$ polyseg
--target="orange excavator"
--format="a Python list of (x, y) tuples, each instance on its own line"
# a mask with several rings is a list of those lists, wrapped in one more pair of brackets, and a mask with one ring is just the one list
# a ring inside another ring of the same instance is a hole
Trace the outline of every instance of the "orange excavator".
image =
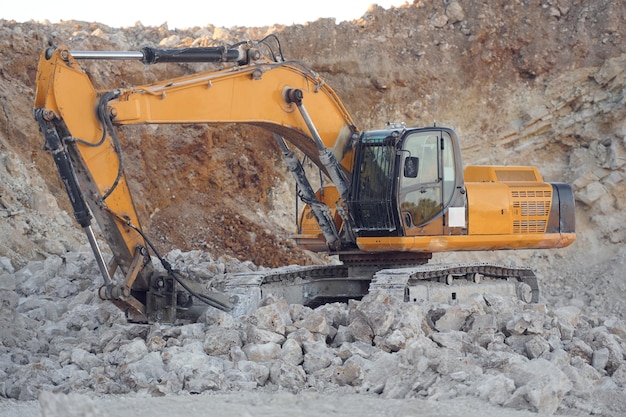
[[(360, 297), (375, 288), (382, 288), (407, 302), (437, 301), (448, 302), (476, 292), (495, 292), (515, 295), (528, 302), (538, 301), (537, 277), (528, 268), (478, 263), (443, 265), (427, 264), (433, 253), (445, 251), (562, 248), (575, 241), (574, 196), (569, 184), (544, 182), (535, 166), (462, 166), (460, 144), (453, 130), (442, 127), (407, 128), (404, 124), (390, 124), (381, 130), (360, 131), (337, 95), (319, 75), (302, 63), (285, 59), (278, 38), (272, 35), (261, 40), (241, 42), (230, 46), (174, 49), (145, 48), (131, 52), (72, 51), (63, 46), (44, 49), (39, 62), (34, 115), (45, 138), (44, 148), (50, 152), (71, 201), (77, 222), (85, 231), (105, 282), (98, 295), (117, 304), (133, 322), (175, 322), (194, 309), (194, 300), (239, 314), (253, 309), (269, 292), (291, 302), (311, 305)], [(125, 176), (122, 148), (115, 130), (126, 124), (237, 123), (257, 126), (273, 132), (297, 184), (299, 197), (305, 204), (297, 222), (295, 241), (305, 249), (337, 255), (342, 265), (281, 268), (253, 275), (231, 275), (215, 292), (198, 293), (158, 253), (141, 226)], [(79, 61), (90, 60), (138, 60), (148, 65), (170, 62), (217, 62), (221, 68), (150, 84), (97, 91)], [(294, 148), (316, 164), (330, 182), (314, 190)], [(107, 263), (91, 224), (93, 217), (114, 257)], [(156, 272), (151, 252), (159, 259), (166, 272)]]

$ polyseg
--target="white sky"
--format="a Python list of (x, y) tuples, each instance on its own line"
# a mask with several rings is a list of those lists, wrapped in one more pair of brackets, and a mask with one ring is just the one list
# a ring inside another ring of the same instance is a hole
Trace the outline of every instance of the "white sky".
[(0, 13), (0, 18), (22, 22), (31, 20), (40, 21), (47, 20), (54, 24), (62, 20), (76, 20), (101, 23), (114, 27), (134, 26), (139, 20), (144, 26), (159, 26), (167, 21), (169, 29), (197, 26), (201, 27), (211, 24), (218, 27), (247, 26), (268, 26), (274, 24), (302, 24), (323, 17), (335, 17), (338, 23), (342, 21), (356, 19), (362, 16), (371, 4), (375, 3), (385, 8), (404, 4), (406, 0), (205, 0), (201, 1), (169, 0), (162, 1), (124, 0), (85, 1), (78, 0), (4, 0)]

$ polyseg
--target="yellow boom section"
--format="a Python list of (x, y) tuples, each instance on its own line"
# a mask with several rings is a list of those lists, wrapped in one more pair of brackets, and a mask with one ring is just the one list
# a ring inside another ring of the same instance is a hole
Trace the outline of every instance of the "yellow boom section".
[(302, 117), (293, 103), (287, 103), (284, 96), (286, 89), (299, 89), (303, 91), (307, 109), (316, 125), (319, 134), (325, 146), (333, 150), (337, 158), (348, 171), (352, 162), (350, 157), (346, 158), (347, 146), (354, 129), (352, 119), (334, 91), (313, 72), (288, 63), (265, 63), (182, 77), (144, 86), (122, 89), (120, 97), (110, 102), (115, 124), (162, 123), (242, 123), (259, 126), (279, 134), (292, 143), (314, 161), (318, 161), (319, 155), (310, 133)]
[(60, 47), (51, 53), (47, 51), (42, 54), (39, 65), (35, 106), (43, 110), (47, 117), (62, 121), (71, 137), (76, 139), (73, 160), (83, 188), (97, 197), (86, 196), (113, 250), (123, 245), (128, 251), (118, 251), (117, 255), (125, 260), (122, 264), (130, 263), (137, 245), (145, 246), (143, 238), (135, 231), (127, 227), (127, 221), (139, 227), (139, 220), (120, 165), (121, 158), (111, 131), (104, 132), (103, 124), (95, 112), (104, 93), (111, 94), (114, 98), (105, 103), (107, 115), (114, 125), (174, 123), (242, 123), (262, 127), (287, 139), (322, 168), (318, 148), (307, 125), (295, 104), (287, 101), (284, 94), (287, 89), (297, 89), (302, 91), (308, 112), (324, 145), (332, 151), (344, 170), (351, 171), (352, 153), (349, 142), (356, 131), (352, 119), (334, 91), (313, 71), (295, 62), (277, 62), (262, 60), (249, 64), (216, 71), (209, 71), (167, 80), (157, 83), (103, 92), (96, 90), (88, 76), (66, 48)]
[[(90, 204), (91, 209), (116, 256), (116, 260), (125, 271), (130, 268), (136, 247), (145, 245), (144, 238), (124, 225), (125, 220), (139, 227), (140, 223), (123, 172), (114, 189), (121, 162), (110, 136), (103, 137), (104, 129), (96, 115), (98, 96), (91, 81), (82, 69), (64, 48), (59, 48), (49, 57), (43, 52), (39, 62), (35, 108), (42, 109), (47, 118), (63, 121), (71, 138), (78, 139), (69, 148), (73, 155), (74, 163), (85, 197)], [(97, 205), (111, 213), (116, 215), (111, 216), (97, 208)], [(110, 193), (104, 202), (98, 200), (106, 193)]]

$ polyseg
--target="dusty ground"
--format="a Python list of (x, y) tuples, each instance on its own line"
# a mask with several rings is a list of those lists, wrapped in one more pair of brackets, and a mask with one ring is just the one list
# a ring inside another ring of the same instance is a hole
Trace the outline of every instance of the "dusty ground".
[(98, 400), (79, 395), (60, 396), (48, 395), (39, 403), (26, 403), (0, 404), (0, 414), (4, 417), (107, 417), (111, 416), (128, 417), (137, 416), (138, 409), (142, 410), (140, 415), (159, 417), (193, 415), (213, 415), (210, 410), (219, 410), (216, 415), (227, 417), (289, 417), (297, 414), (304, 417), (329, 416), (339, 416), (354, 417), (364, 415), (386, 417), (409, 416), (432, 417), (539, 417), (545, 414), (494, 407), (472, 398), (456, 399), (452, 401), (430, 401), (414, 399), (406, 400), (388, 400), (360, 395), (324, 395), (316, 393), (301, 393), (297, 395), (282, 392), (280, 393), (250, 393), (204, 394), (200, 395), (156, 398), (143, 396), (128, 396)]

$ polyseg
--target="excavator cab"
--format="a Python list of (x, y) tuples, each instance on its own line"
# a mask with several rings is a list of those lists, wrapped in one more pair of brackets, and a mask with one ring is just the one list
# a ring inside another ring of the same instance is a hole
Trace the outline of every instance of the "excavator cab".
[[(363, 133), (355, 151), (355, 167), (353, 171), (351, 200), (350, 204), (357, 236), (406, 236), (421, 235), (462, 234), (465, 223), (464, 214), (467, 202), (464, 196), (462, 169), (458, 139), (451, 129), (429, 128), (375, 131)], [(449, 211), (452, 207), (452, 220)]]

